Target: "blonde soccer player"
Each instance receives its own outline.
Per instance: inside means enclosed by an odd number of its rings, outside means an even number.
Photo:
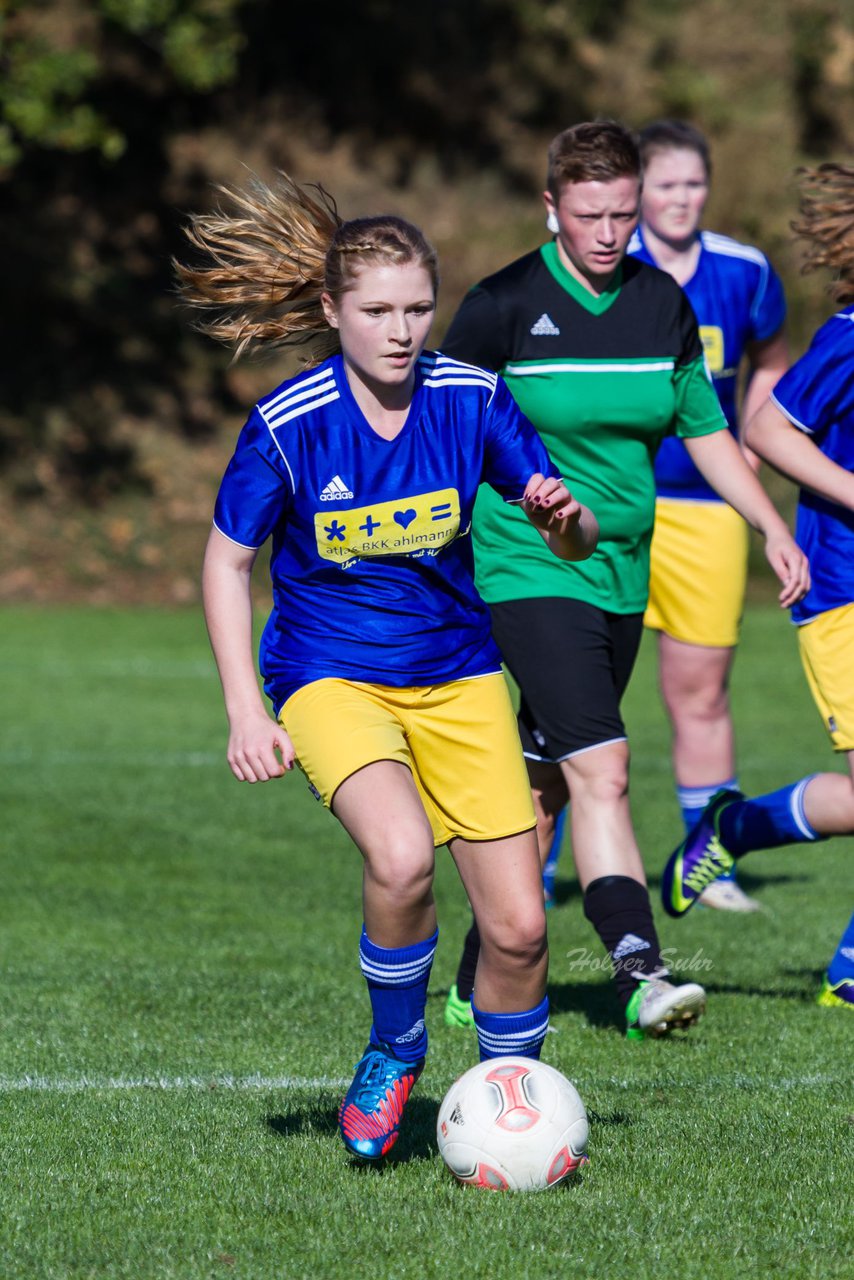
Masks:
[[[352,839],[363,859],[363,927],[358,951],[374,1018],[365,1050],[339,1111],[340,1132],[349,1153],[378,1160],[396,1143],[404,1108],[427,1056],[426,993],[438,933],[432,886],[436,846],[448,844],[485,940],[473,999],[481,1055],[539,1055],[548,1025],[546,931],[532,805],[514,719],[486,608],[474,587],[470,530],[475,496],[482,480],[525,515],[531,536],[560,558],[584,559],[597,544],[597,520],[570,493],[533,428],[496,375],[424,350],[434,313],[438,280],[436,253],[415,226],[393,215],[341,221],[330,201],[282,177],[277,186],[232,193],[235,211],[194,217],[188,232],[203,261],[178,268],[186,299],[200,310],[200,327],[239,351],[311,343],[307,367],[260,399],[249,415],[220,486],[203,569],[204,607],[229,721],[228,762],[236,778],[252,783],[273,780],[297,766]],[[258,550],[271,542],[272,607],[260,645],[260,667],[272,717],[259,692],[252,649],[250,575]]]

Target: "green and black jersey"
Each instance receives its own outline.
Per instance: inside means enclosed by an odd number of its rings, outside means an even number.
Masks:
[[[451,356],[501,373],[522,410],[535,425],[574,496],[591,508],[600,523],[600,543],[592,558],[581,563],[565,563],[553,556],[520,510],[506,504],[486,485],[480,490],[473,526],[479,589],[488,602],[551,596],[581,599],[618,614],[640,612],[646,606],[655,497],[653,461],[661,439],[671,433],[690,438],[727,428],[714,390],[707,376],[695,316],[685,295],[668,274],[629,257],[623,261],[608,291],[597,297],[585,290],[564,267],[553,241],[482,281],[465,297],[440,348]]]

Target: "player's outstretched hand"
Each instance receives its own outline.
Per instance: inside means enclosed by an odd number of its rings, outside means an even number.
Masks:
[[[262,711],[246,716],[231,723],[227,755],[229,765],[236,779],[252,783],[267,781],[281,776],[292,769],[295,761],[295,751],[290,738],[283,728]]]
[[[777,597],[782,608],[789,608],[803,598],[810,588],[810,573],[808,559],[787,530],[767,536],[765,547],[766,556],[771,566],[782,584],[782,589]]]
[[[535,473],[529,480],[520,505],[529,519],[540,532],[550,549],[561,558],[571,560],[585,560],[595,549],[598,539],[598,523],[589,508],[574,499],[563,480]]]

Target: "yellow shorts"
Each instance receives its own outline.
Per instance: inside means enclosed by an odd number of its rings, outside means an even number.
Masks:
[[[278,717],[294,744],[298,763],[327,808],[341,783],[360,768],[380,760],[398,761],[410,769],[439,846],[458,836],[475,842],[499,839],[535,827],[535,815],[515,717],[504,676],[499,673],[430,687],[402,689],[334,678],[322,679],[301,688],[286,701]]]
[[[688,501],[660,498],[656,501],[654,530],[651,549],[650,596],[644,619],[645,625],[686,643],[716,647],[734,647],[738,641],[747,575],[748,529],[743,519],[725,503]]]
[[[798,627],[799,650],[809,687],[836,751],[854,751],[854,603],[822,613],[811,621]]]

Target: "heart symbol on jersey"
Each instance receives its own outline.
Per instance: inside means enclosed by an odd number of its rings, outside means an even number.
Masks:
[[[405,530],[415,519],[417,514],[414,509],[410,508],[404,511],[397,511],[393,513],[393,520]]]

